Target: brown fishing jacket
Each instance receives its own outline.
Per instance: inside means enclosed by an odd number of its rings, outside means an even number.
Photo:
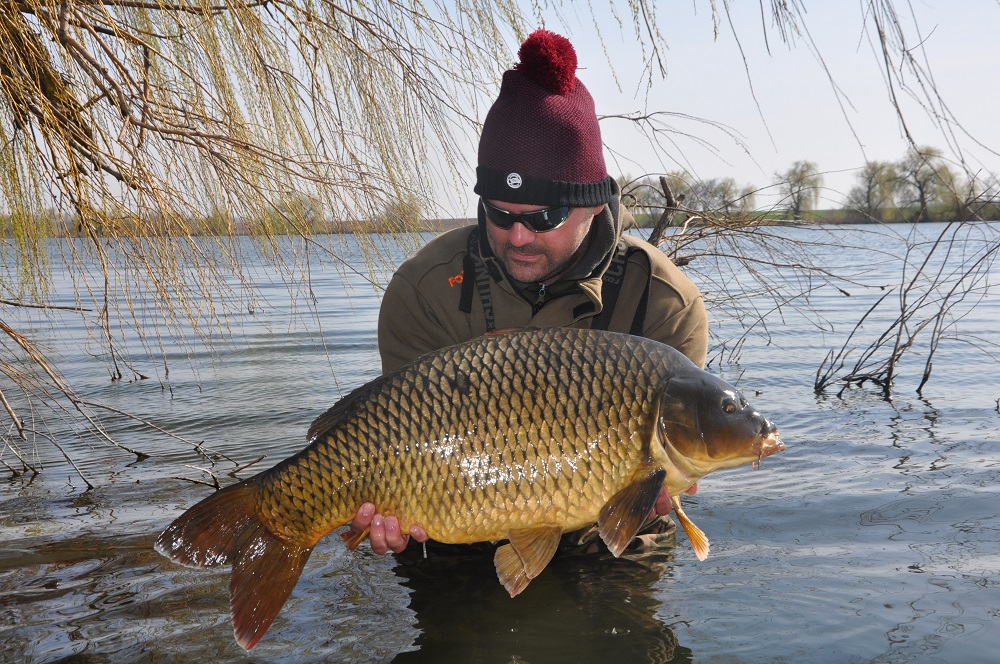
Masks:
[[[508,276],[488,247],[482,213],[478,225],[460,228],[438,236],[400,266],[389,283],[380,308],[378,338],[383,372],[388,372],[425,353],[480,336],[491,329],[560,326],[587,327],[597,326],[614,331],[629,332],[666,343],[681,351],[701,368],[705,364],[707,351],[707,316],[700,291],[660,250],[643,241],[622,234],[617,197],[594,219],[590,247],[577,267],[538,296],[538,286],[515,283]],[[609,293],[616,294],[612,312],[605,311]]]

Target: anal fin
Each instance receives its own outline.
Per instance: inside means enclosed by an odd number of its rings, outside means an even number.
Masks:
[[[364,540],[370,533],[370,527],[359,533],[357,533],[352,530],[348,530],[343,532],[339,535],[345,543],[350,551],[354,551]]]
[[[703,561],[707,558],[710,547],[709,541],[707,537],[687,516],[683,510],[681,505],[680,496],[672,496],[675,512],[678,519],[690,540],[695,553],[699,560]]]
[[[666,471],[661,467],[652,463],[639,467],[630,483],[611,498],[601,510],[598,520],[599,534],[614,556],[620,556],[649,516],[663,487]]]

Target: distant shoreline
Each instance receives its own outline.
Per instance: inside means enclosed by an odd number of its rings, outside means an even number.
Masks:
[[[152,223],[140,229],[136,228],[134,220],[116,220],[114,232],[110,233],[103,228],[97,228],[97,236],[150,237],[186,234],[192,236],[239,236],[260,235],[265,229],[274,236],[295,234],[291,224],[268,223],[259,225],[237,222],[229,224],[217,224],[208,220],[192,222],[184,228],[157,227]],[[952,221],[938,211],[934,211],[924,220],[914,221],[906,216],[907,210],[888,210],[884,220],[869,219],[853,211],[835,209],[805,212],[801,220],[783,218],[776,212],[746,217],[745,221],[767,226],[816,226],[934,223]],[[360,233],[385,233],[390,234],[411,232],[440,234],[458,228],[476,224],[478,219],[457,217],[425,220],[407,228],[381,223],[372,224],[360,221],[326,222],[311,222],[307,231],[314,235],[346,235]],[[47,220],[51,225],[53,237],[83,237],[83,231],[68,220]],[[1000,205],[992,203],[977,212],[977,218],[966,220],[973,223],[1000,220]],[[23,232],[13,232],[9,219],[0,217],[0,236],[11,238],[23,235]],[[627,226],[626,230],[651,230],[655,224],[642,214],[636,222]],[[693,218],[688,226],[704,225],[699,219]],[[666,228],[680,228],[686,224],[682,222],[672,224]],[[730,218],[728,224],[739,223],[740,219]]]

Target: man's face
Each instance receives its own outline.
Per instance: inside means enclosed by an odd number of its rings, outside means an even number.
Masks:
[[[501,229],[487,219],[486,228],[491,248],[510,276],[519,282],[551,284],[576,263],[586,250],[593,217],[604,209],[603,205],[590,208],[573,208],[565,222],[559,227],[545,233],[537,233],[517,221],[508,230]],[[490,200],[491,205],[515,214],[521,214],[546,209],[546,206],[519,204]]]

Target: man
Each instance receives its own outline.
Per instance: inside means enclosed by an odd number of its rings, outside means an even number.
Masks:
[[[699,366],[704,366],[707,350],[707,319],[701,293],[659,249],[623,234],[617,183],[607,173],[594,101],[576,74],[576,53],[567,38],[539,29],[519,49],[520,62],[504,74],[499,96],[486,117],[479,144],[476,191],[480,196],[477,225],[445,233],[402,264],[391,280],[381,305],[378,331],[383,373],[392,371],[420,355],[476,337],[496,328],[563,326],[600,328],[646,336],[677,348]],[[425,542],[428,536],[419,525],[402,534],[395,517],[382,518],[371,503],[364,504],[351,525],[355,533],[370,528],[371,548],[377,553],[404,550],[410,537]],[[672,535],[673,523],[666,518],[652,520],[641,532],[649,533],[643,547]],[[589,550],[597,545],[595,533],[580,532],[563,539]],[[670,509],[669,497],[661,493],[655,513],[666,516]]]

